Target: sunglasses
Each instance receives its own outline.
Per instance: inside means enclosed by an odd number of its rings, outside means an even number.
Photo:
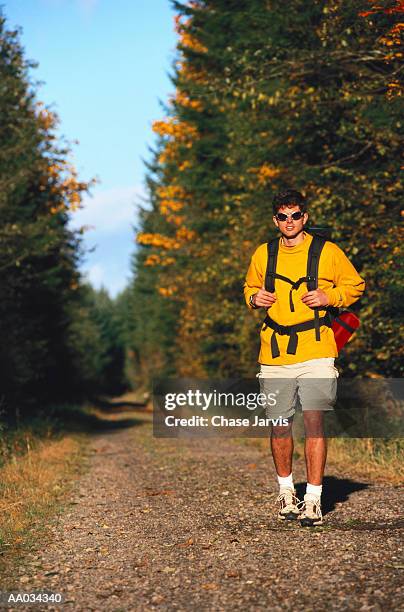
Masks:
[[[304,214],[304,213],[300,211],[296,211],[290,215],[291,218],[296,221],[302,218]],[[286,221],[289,217],[290,216],[283,213],[277,213],[275,216],[278,221],[282,221],[282,222]]]

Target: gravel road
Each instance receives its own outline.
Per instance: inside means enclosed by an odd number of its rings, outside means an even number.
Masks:
[[[28,556],[19,569],[19,574],[10,581],[9,588],[27,592],[37,589],[63,593],[64,605],[44,609],[102,611],[182,610],[186,611],[281,610],[344,610],[377,611],[404,609],[402,545],[400,539],[402,499],[398,487],[348,479],[350,474],[338,474],[329,465],[325,485],[325,526],[311,529],[280,522],[276,519],[274,502],[277,494],[270,457],[253,444],[230,439],[154,439],[150,423],[102,433],[89,438],[92,445],[90,468],[78,483],[67,508],[51,525],[50,539],[42,552]],[[300,459],[294,470],[296,482],[304,483],[303,463]]]

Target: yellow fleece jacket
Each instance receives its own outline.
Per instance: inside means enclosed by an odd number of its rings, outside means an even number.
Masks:
[[[327,294],[330,306],[348,307],[359,299],[365,289],[365,282],[339,247],[334,243],[327,241],[324,246],[320,258],[318,287]],[[320,326],[320,341],[316,341],[314,329],[298,332],[298,344],[295,356],[286,353],[289,335],[276,335],[280,353],[280,357],[272,358],[270,342],[273,330],[269,328],[261,329],[261,347],[258,360],[260,364],[271,365],[287,365],[324,357],[336,357],[338,353],[332,329],[326,326]],[[283,325],[292,325],[314,319],[314,310],[301,302],[301,297],[308,291],[306,283],[302,283],[298,289],[292,292],[295,311],[291,312],[289,302],[290,283],[275,278],[275,292],[277,300],[267,311],[269,316],[277,323]],[[303,242],[293,247],[287,247],[280,240],[276,272],[295,281],[306,275],[309,246],[312,240],[312,235],[305,233]],[[250,296],[256,293],[264,284],[267,262],[267,244],[263,243],[257,248],[252,257],[244,286],[244,294],[247,305],[251,310],[249,302]],[[326,314],[325,309],[319,309],[320,318]]]

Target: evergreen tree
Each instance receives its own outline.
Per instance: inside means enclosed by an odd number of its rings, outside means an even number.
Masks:
[[[80,205],[81,195],[90,185],[79,181],[74,170],[67,161],[68,149],[56,146],[54,132],[56,117],[36,100],[35,86],[30,80],[29,71],[34,65],[25,60],[17,31],[8,31],[4,16],[0,14],[0,277],[0,392],[7,410],[19,412],[20,408],[37,406],[40,402],[67,396],[71,384],[66,375],[71,357],[68,341],[69,325],[68,312],[69,304],[75,300],[75,292],[79,284],[78,262],[80,257],[80,236],[67,228],[69,213]]]
[[[399,197],[400,93],[399,73],[401,62],[400,42],[402,3],[386,0],[382,2],[321,0],[312,3],[254,0],[245,1],[201,0],[185,4],[175,2],[179,40],[173,80],[176,90],[165,120],[154,123],[159,140],[152,210],[144,217],[144,225],[154,219],[150,230],[143,226],[137,240],[152,250],[142,272],[158,286],[168,305],[179,304],[177,370],[181,374],[253,374],[260,314],[254,313],[257,323],[256,329],[242,302],[242,283],[251,253],[258,244],[273,236],[271,201],[274,193],[288,184],[303,191],[308,197],[312,221],[331,226],[333,239],[343,248],[367,281],[367,291],[360,305],[362,326],[354,341],[345,348],[340,363],[345,373],[399,375],[401,358],[400,340],[397,331],[401,315],[398,230],[400,215]],[[158,323],[150,311],[148,324]]]

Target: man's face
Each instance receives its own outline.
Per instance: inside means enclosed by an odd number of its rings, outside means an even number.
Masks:
[[[297,220],[293,219],[292,215],[295,213],[300,213],[301,211],[299,205],[292,205],[287,206],[283,206],[279,209],[278,214],[283,215],[287,215],[287,219],[283,221],[278,219],[277,216],[273,216],[273,220],[275,224],[279,229],[283,236],[291,239],[295,237],[300,233],[301,233],[306,223],[308,218],[308,214],[304,213],[301,218]]]

